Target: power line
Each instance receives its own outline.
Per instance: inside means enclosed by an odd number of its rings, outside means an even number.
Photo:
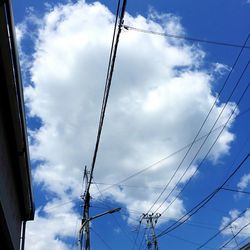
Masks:
[[[250,192],[242,190],[233,189],[229,188],[222,188],[222,190],[234,192],[246,194],[250,195]]]
[[[198,204],[202,206],[200,207],[199,206],[197,210],[190,215],[189,215],[188,219],[189,218],[195,213],[199,210],[201,209],[201,207],[202,207],[211,199],[212,199],[215,194],[219,191],[219,189],[217,190],[211,194],[210,193],[210,197],[209,195],[202,203]],[[229,179],[223,184],[224,186],[225,184]],[[185,219],[184,223],[186,221]],[[182,217],[181,219],[183,219]],[[144,236],[143,237],[144,239]]]
[[[82,224],[83,226],[85,222],[87,222],[89,217],[90,197],[90,187],[92,180],[98,151],[99,147],[100,141],[104,120],[110,90],[114,68],[117,51],[118,45],[124,17],[126,4],[127,0],[123,0],[122,8],[118,25],[118,20],[120,9],[120,0],[118,2],[117,8],[114,28],[112,41],[110,54],[107,73],[106,78],[105,87],[103,97],[102,105],[100,114],[99,123],[96,139],[95,147],[90,170],[88,182],[85,190]],[[91,237],[89,235],[90,233],[88,229],[90,223],[86,223],[86,240],[85,244],[87,249],[89,249],[90,242],[89,238]],[[78,233],[80,233],[80,244],[82,239],[82,230]],[[118,32],[117,29],[117,24],[118,26]],[[80,246],[81,248],[81,243]]]
[[[97,182],[95,183],[99,185],[110,186],[117,186],[121,187],[134,188],[139,188],[137,189],[144,188],[144,189],[149,186],[143,185],[129,185],[123,184],[111,183],[107,183]],[[162,186],[150,186],[151,189],[161,189],[164,187]]]
[[[102,185],[107,185],[111,187],[109,187],[99,191],[103,192],[102,193],[111,188],[112,187],[117,186],[133,188],[144,188],[147,186],[124,185],[119,183],[124,183],[138,174],[143,173],[141,172],[146,171],[159,163],[175,155],[189,147],[191,143],[189,144],[188,144],[178,150],[167,156],[156,162],[145,168],[144,168],[138,172],[135,173],[127,177],[126,176],[126,180],[124,179],[116,183],[109,183],[95,182],[95,184]],[[70,203],[78,201],[78,198],[73,198],[63,202],[62,202],[58,204],[51,207],[46,208],[46,212],[47,211],[53,210],[66,205]],[[248,108],[243,111],[237,116],[239,118],[246,114],[250,111],[250,108]],[[195,141],[197,142],[203,139],[207,134],[204,134]],[[221,128],[224,124],[215,128],[212,132],[214,132]],[[230,190],[227,188],[223,188],[224,190],[233,191],[235,192],[236,191],[232,189]],[[152,187],[155,189],[162,189],[162,187],[158,186],[160,187]],[[248,194],[248,192],[240,190],[237,191]],[[96,193],[92,195],[92,197],[97,194]],[[142,213],[138,211],[139,215],[140,214]]]
[[[146,171],[163,161],[167,159],[184,150],[192,144],[190,143],[178,150],[169,155],[154,163],[145,168],[141,169],[140,171],[136,172],[129,176],[124,179],[123,179],[116,183],[110,184],[103,183],[103,185],[109,185],[109,187],[108,187],[99,191],[103,192],[102,193],[106,191],[115,186],[124,186],[120,184],[123,183],[142,173]],[[246,114],[250,111],[250,107],[239,114],[238,117],[239,118]],[[215,128],[212,132],[214,132],[224,126],[226,124],[224,124]],[[196,141],[197,142],[203,139],[207,134],[202,135],[204,136],[199,137]],[[98,194],[96,193],[92,194],[94,195]],[[98,184],[102,184],[100,183],[95,183]],[[141,215],[141,212],[137,212],[140,213]],[[130,187],[132,187],[131,185]],[[133,187],[135,187],[134,185]],[[63,203],[62,205],[64,205]]]
[[[115,221],[118,226],[130,241],[133,242],[133,241],[130,237],[128,233],[124,228],[122,225],[121,227],[121,225],[113,214],[111,214],[112,217]],[[104,200],[104,195],[103,195],[101,190],[100,190],[98,185],[93,181],[93,182],[95,185],[97,189],[103,200]],[[110,206],[103,202],[102,202],[106,208],[110,209]],[[119,213],[121,213],[120,210]]]
[[[170,226],[164,230],[158,235],[157,236],[158,238],[163,236],[174,230],[183,224],[203,207],[218,193],[219,189],[216,189],[212,192],[201,201],[184,215],[180,218],[174,223]]]
[[[246,72],[247,67],[249,66],[250,60],[249,60],[239,78],[229,97],[227,99],[222,109],[212,127],[205,139],[199,148],[195,155],[186,169],[173,188],[165,199],[157,209],[156,211],[161,207],[170,196],[177,187],[189,169],[201,150],[215,126],[222,114],[225,108],[236,89],[245,72]],[[179,196],[183,191],[193,177],[201,166],[210,152],[220,136],[228,123],[235,112],[239,103],[240,103],[243,97],[247,91],[250,83],[249,83],[243,92],[237,103],[237,104],[231,113],[227,121],[224,125],[222,129],[216,138],[214,142],[210,147],[207,153],[200,163],[195,171],[191,176],[178,195]],[[163,191],[158,198],[158,200],[163,193]],[[187,155],[187,153],[184,157],[184,159]],[[177,169],[181,166],[179,165]],[[176,197],[175,201],[177,199],[177,195]],[[199,130],[198,134],[201,131]],[[170,205],[173,203],[172,201]],[[181,164],[183,161],[182,159]]]
[[[235,169],[226,179],[221,185],[208,195],[201,201],[195,206],[191,209],[185,214],[179,218],[176,222],[171,225],[166,229],[162,231],[159,235],[157,235],[158,238],[163,236],[174,230],[183,224],[190,218],[195,214],[202,208],[219,192],[227,183],[236,173],[243,165],[248,159],[250,155],[250,153],[248,153]]]
[[[195,227],[196,228],[200,228],[210,230],[215,230],[216,228],[215,227],[205,226],[204,226],[197,224],[189,222],[184,223],[188,226]]]
[[[222,232],[226,229],[234,222],[240,218],[241,216],[245,214],[245,213],[250,207],[249,207],[245,209],[240,213],[240,214],[229,222],[216,233],[205,242],[196,249],[198,250],[205,246],[206,245],[216,237]]]
[[[68,201],[60,204],[58,205],[56,205],[50,208],[47,208],[46,211],[58,208],[59,207],[60,207],[72,202],[73,201],[74,201],[78,198],[74,198],[74,199]],[[249,111],[244,111],[242,114],[246,112],[247,112]],[[223,188],[226,190],[229,190],[225,188]]]
[[[127,182],[127,181],[148,170],[160,163],[164,161],[181,152],[187,148],[192,144],[192,142],[188,144],[187,144],[181,148],[167,156],[153,163],[146,167],[145,167],[138,171],[117,182],[109,185],[111,186],[101,190],[101,192],[104,192],[115,186],[117,186],[121,185],[121,183]],[[203,139],[209,134],[207,133],[206,133],[195,140],[195,143],[198,142]],[[239,114],[238,117],[240,117],[244,115],[250,111],[250,107]],[[223,124],[219,126],[212,130],[212,132],[214,132],[223,127],[225,125]],[[94,195],[97,193],[93,194]]]
[[[249,60],[235,86],[227,100],[219,114],[211,129],[205,139],[201,145],[193,158],[175,185],[164,200],[160,205],[155,211],[156,212],[158,211],[160,207],[164,204],[173,192],[177,187],[183,178],[186,174],[188,170],[192,165],[192,164],[198,155],[208,138],[222,114],[225,108],[237,87],[247,68],[250,62],[250,60]],[[227,120],[227,121],[222,128],[220,132],[206,154],[198,165],[198,166],[194,172],[182,188],[181,190],[175,198],[170,204],[164,211],[165,212],[173,203],[180,195],[184,190],[198,170],[202,165],[214,146],[217,141],[235,112],[236,112],[237,108],[237,106],[241,101],[247,91],[250,84],[250,83],[249,83],[243,92],[238,101],[236,106],[234,108]],[[168,183],[157,199],[154,203],[153,206],[158,201],[166,189],[168,185],[171,182],[168,182]],[[179,165],[177,169],[181,166]],[[182,159],[181,164],[183,161]],[[153,207],[152,205],[151,208]]]
[[[168,236],[176,239],[181,241],[186,242],[193,245],[197,245],[195,246],[199,245],[199,243],[191,241],[192,240],[188,240],[178,236],[172,234],[168,234]],[[208,249],[214,250],[216,249],[212,248],[208,247]]]
[[[95,183],[99,185],[110,186],[116,186],[128,188],[143,189],[147,188],[149,186],[141,185],[132,185],[118,184],[112,183],[114,184],[109,183],[95,182]],[[238,190],[239,189],[226,188],[222,188],[222,190],[234,192],[246,194],[250,194],[250,191]],[[160,190],[158,189],[162,190],[163,186],[150,186],[151,189]],[[63,204],[59,205],[58,206],[66,205],[67,204],[72,201],[68,201]],[[56,208],[57,206],[56,207],[49,208],[49,210],[52,209]]]
[[[245,94],[247,90],[250,85],[250,82],[245,89],[238,102],[237,101],[237,106],[235,106],[235,107],[228,119],[226,123],[223,127],[222,129],[211,146],[205,156],[199,164],[195,171],[188,180],[182,188],[180,192],[178,194],[171,202],[168,206],[162,213],[166,212],[167,210],[181,194],[185,189],[195,175],[196,173],[202,165],[207,157],[211,151],[213,147],[222,133],[227,124],[236,110],[236,108],[239,104]],[[165,198],[164,203],[166,200]],[[182,178],[184,175],[181,177]]]
[[[196,213],[204,206],[217,194],[219,190],[223,189],[223,188],[226,184],[241,167],[248,158],[249,157],[249,153],[238,166],[223,183],[221,186],[216,189],[211,193],[204,199],[200,202],[187,213],[180,218],[179,220],[162,232],[156,237],[160,237],[175,229],[185,222],[192,216]],[[182,222],[179,224],[177,223]],[[141,246],[142,242],[140,245]],[[143,237],[144,239],[144,236]]]
[[[235,60],[233,65],[224,82],[217,96],[204,120],[201,125],[192,142],[184,156],[178,165],[178,166],[166,185],[160,194],[155,201],[148,210],[148,212],[150,211],[159,200],[170,184],[176,175],[184,161],[188,155],[192,148],[195,142],[202,130],[208,119],[220,96],[226,85],[226,84],[230,77],[239,59],[250,36],[250,35],[248,35],[244,43],[244,45],[241,49]],[[226,106],[234,92],[239,83],[239,82],[245,71],[249,63],[249,60],[248,63],[244,70],[242,74],[231,93],[231,94],[224,105],[224,106],[214,124],[207,135],[194,157],[182,176],[178,181],[167,197],[161,205],[157,209],[155,212],[162,206],[166,199],[170,198],[169,197],[176,188],[179,183],[190,167],[202,148],[209,136],[212,132],[216,124],[224,110]]]
[[[207,229],[212,230],[216,229],[214,225],[209,224],[197,221],[192,221],[194,222],[186,222],[187,225],[190,226],[194,227]],[[120,211],[121,214],[127,216],[129,212],[131,214],[139,214],[141,215],[141,212],[134,210],[128,210],[127,208],[128,213],[127,213]],[[103,206],[99,206],[93,205],[90,207],[101,209],[106,209],[107,207],[106,203],[103,202],[103,201],[99,201],[105,205]],[[173,219],[173,217],[161,216],[161,218],[168,219]],[[138,219],[130,218],[131,219],[138,222],[138,220],[141,221],[141,216],[140,217],[138,216],[139,217]],[[141,230],[136,229],[137,232]],[[144,223],[139,223],[142,224]],[[125,207],[124,209],[126,209]],[[139,226],[138,227],[139,229]]]
[[[104,239],[105,238],[101,237],[102,236],[98,233],[91,227],[91,231],[94,232],[95,235],[100,239],[107,249],[112,250],[112,249],[109,245]]]
[[[196,38],[185,36],[171,34],[163,32],[152,31],[134,27],[127,25],[123,25],[124,29],[129,30],[135,31],[143,33],[150,34],[167,37],[178,39],[187,40],[195,42],[199,42],[216,45],[223,46],[233,47],[238,48],[245,48],[249,49],[250,47],[250,46],[245,46],[240,44],[236,44],[227,42],[223,42],[211,40]]]
[[[188,221],[187,220],[186,225],[193,227],[205,229],[211,230],[215,230],[216,229],[215,225],[213,225],[197,221],[190,222]],[[136,228],[137,234],[140,230],[141,226],[143,223],[141,222],[141,215],[140,218],[137,219],[135,219],[130,217],[130,219],[135,221],[138,222],[138,219],[139,219],[140,224],[139,225],[137,230]],[[105,206],[99,206],[93,205],[90,207],[102,209],[106,209],[107,208],[106,204]],[[131,214],[141,214],[141,212],[133,210],[126,210]],[[166,219],[173,219],[172,217],[162,216],[161,217],[161,218]],[[128,214],[124,212],[120,211],[120,213],[127,216]],[[100,202],[104,204],[106,203],[102,202]]]
[[[145,244],[144,239],[145,238],[148,228],[146,227],[145,226],[144,231],[139,247],[139,250],[141,250],[141,248],[143,244],[143,241]]]
[[[248,236],[248,237],[242,240],[239,244],[240,245],[241,245],[247,241],[249,240],[250,236]],[[234,250],[240,250],[238,248]]]
[[[47,208],[46,207],[46,211],[54,210],[73,202],[78,201],[78,198],[73,198],[63,202],[62,202],[57,205]],[[146,188],[142,186],[135,186],[118,184],[122,182],[121,180],[119,183],[113,183],[113,184],[94,182],[99,185],[118,186],[134,188]],[[239,118],[246,114],[250,111],[250,108],[248,108],[243,111],[237,116]],[[180,152],[180,150],[183,150],[189,146],[191,144],[187,144],[187,145],[172,154],[174,154]],[[226,188],[221,188],[224,190],[235,192],[237,190]],[[249,194],[250,194],[250,192],[239,190],[238,189],[237,192],[239,192]],[[213,132],[217,130],[223,126],[224,125],[220,125],[213,130]],[[196,142],[199,140],[200,140],[206,136],[207,135],[203,135],[203,136],[197,139]],[[134,213],[136,212],[133,210],[129,210],[130,213]],[[139,212],[138,210],[136,213],[141,214],[140,210]],[[107,190],[105,189],[100,191],[103,192]],[[157,189],[162,187],[158,187],[153,187]],[[166,216],[160,216],[164,218]],[[170,155],[165,158],[172,156]],[[93,196],[92,194],[92,198],[93,200]],[[106,208],[108,207],[104,207],[102,208]],[[148,169],[146,168],[145,168],[146,170]],[[119,212],[122,213],[122,211]],[[108,189],[111,187],[107,188]],[[169,218],[171,218],[170,216]]]
[[[233,236],[235,236],[232,225],[231,224],[230,228]],[[236,239],[237,238],[234,238],[236,246],[239,247],[239,245]]]
[[[100,117],[99,121],[99,125],[97,135],[95,147],[91,166],[90,175],[90,179],[89,184],[86,191],[89,192],[90,187],[93,176],[93,173],[98,152],[101,134],[105,115],[106,108],[111,86],[114,67],[117,51],[121,29],[125,12],[126,2],[128,1],[124,0],[123,3],[122,7],[121,16],[119,22],[117,34],[116,33],[116,28],[117,24],[120,0],[119,0],[118,5],[116,16],[115,26],[113,36],[111,49],[109,61],[109,65],[106,78],[106,81],[104,93],[103,100]],[[116,39],[114,38],[115,36],[116,34]]]
[[[74,250],[75,248],[75,244],[76,246],[78,242],[77,241],[78,234],[77,231],[78,223],[79,219],[77,217],[75,224],[74,235],[70,249],[70,250]]]
[[[174,227],[174,229],[178,227],[191,217],[192,215],[196,213],[203,207],[219,192],[226,184],[236,173],[242,166],[248,158],[250,155],[250,153],[248,153],[248,154],[241,162],[236,168],[222,184],[212,192],[204,199],[193,208],[187,213],[183,216],[176,222],[167,229],[168,231],[170,228],[172,232],[171,226],[172,227]],[[181,221],[182,223],[179,224],[177,223]],[[191,215],[188,214],[192,213],[191,214]],[[184,220],[184,221],[181,220],[185,219]],[[176,225],[178,226],[175,226]]]
[[[142,222],[140,219],[139,224],[136,236],[134,242],[132,250],[133,249],[134,250],[137,243],[137,240],[140,232],[141,226],[141,222]]]

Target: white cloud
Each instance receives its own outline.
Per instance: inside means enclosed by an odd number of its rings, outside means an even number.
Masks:
[[[104,6],[97,2],[90,5],[81,1],[50,8],[38,27],[35,50],[30,71],[32,84],[25,89],[26,102],[29,109],[29,116],[41,117],[42,125],[40,129],[31,133],[32,138],[31,155],[33,160],[43,160],[42,164],[38,165],[33,172],[35,182],[43,184],[45,189],[56,194],[60,199],[70,193],[71,198],[78,197],[80,191],[83,168],[85,164],[90,165],[96,133],[114,21],[114,15]],[[212,85],[215,78],[200,68],[206,54],[196,47],[174,40],[132,32],[122,32],[120,40],[113,82],[94,177],[97,182],[115,183],[120,180],[179,149],[191,142],[216,97],[212,95]],[[111,187],[104,195],[124,204],[130,210],[134,209],[145,212],[160,193],[150,187],[157,185],[165,186],[185,152],[181,152],[129,181],[128,185],[144,185],[145,189],[138,189]],[[155,19],[126,14],[125,23],[134,26],[152,30],[156,28],[160,31],[167,29],[180,34],[183,30],[178,18],[172,15],[157,17],[161,22],[156,23]],[[232,120],[210,155],[210,159],[217,160],[220,156],[228,153],[234,136],[229,130]],[[167,190],[171,190],[203,141],[199,141],[195,146]],[[185,212],[184,202],[178,198],[166,216],[176,218]],[[201,134],[207,133],[223,106],[218,102]],[[231,103],[226,109],[217,126],[225,123],[235,105]],[[218,131],[210,137],[197,160],[203,157],[217,135]],[[198,166],[196,160],[181,183],[185,183]],[[45,218],[37,216],[39,226],[50,222]],[[34,225],[29,227],[29,233],[41,230]],[[59,228],[55,225],[54,236]],[[91,193],[97,192],[94,185]],[[131,223],[134,214],[129,214]],[[166,209],[168,202],[160,209]],[[57,218],[49,214],[55,222]],[[156,207],[161,204],[162,198],[156,205]]]
[[[238,188],[242,190],[246,189],[249,185],[250,181],[250,173],[248,174],[243,175],[240,181],[237,185]]]
[[[227,72],[230,71],[230,67],[229,66],[216,62],[218,63],[215,63],[213,64],[214,68],[214,73],[219,73],[217,74],[223,75]]]
[[[15,29],[16,35],[17,43],[20,44],[22,39],[24,35],[24,31],[25,33],[23,25],[17,25]]]
[[[41,27],[43,23],[41,19],[39,19],[36,15],[33,7],[28,7],[30,8],[26,8],[26,16],[25,18],[22,22],[17,24],[15,28],[16,34],[17,43],[19,52],[20,63],[22,70],[22,74],[23,82],[29,82],[29,73],[28,73],[32,65],[33,58],[30,54],[29,55],[30,51],[26,51],[27,47],[25,45],[24,47],[24,42],[27,43],[32,43],[36,41],[37,37],[37,31],[38,27]]]
[[[64,205],[62,200],[55,199],[48,203],[45,207],[37,209],[35,217],[35,221],[27,223],[26,248],[28,250],[39,250],[50,249],[61,250],[65,250],[69,249],[67,244],[65,243],[65,239],[71,239],[72,245],[77,243],[77,237],[76,232],[79,227],[80,219],[76,214],[73,209],[73,202],[68,202]]]

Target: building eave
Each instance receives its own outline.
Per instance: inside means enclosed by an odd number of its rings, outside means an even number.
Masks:
[[[1,0],[0,5],[2,17],[0,21],[1,31],[1,55],[2,66],[5,74],[6,84],[6,90],[5,97],[6,105],[8,105],[10,113],[9,115],[11,126],[13,132],[12,137],[14,141],[12,145],[15,149],[15,155],[12,157],[16,159],[18,167],[15,167],[14,171],[16,180],[18,193],[21,201],[20,205],[22,217],[23,220],[32,220],[34,217],[34,208],[33,195],[31,183],[30,163],[29,150],[28,146],[26,125],[24,103],[20,68],[17,48],[16,43],[16,39],[11,2],[8,0]]]

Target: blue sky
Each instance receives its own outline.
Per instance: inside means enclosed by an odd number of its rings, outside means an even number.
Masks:
[[[181,151],[140,174],[117,186],[106,189],[110,184],[117,183],[186,146],[191,143],[226,79],[239,53],[240,48],[198,43],[131,31],[122,31],[120,40],[113,82],[94,177],[101,193],[94,184],[91,189],[92,199],[90,213],[94,215],[115,207],[122,207],[121,213],[106,216],[92,222],[91,249],[145,249],[146,245],[143,236],[145,225],[141,227],[135,244],[140,215],[149,209],[174,173],[186,151]],[[109,1],[94,2],[90,1],[53,1],[49,3],[41,1],[12,1],[19,45],[27,111],[34,192],[37,211],[35,221],[27,224],[27,249],[77,249],[76,233],[79,228],[81,211],[82,177],[84,165],[89,166],[92,158],[111,39],[116,3]],[[249,118],[249,89],[237,106],[239,98],[249,83],[249,67],[245,73],[215,127],[223,125],[235,108],[233,116],[207,159],[203,162],[204,157],[218,134],[219,129],[212,133],[195,160],[190,164],[202,141],[195,144],[171,183],[152,210],[162,212],[176,196],[202,162],[201,166],[183,192],[168,210],[161,215],[156,228],[158,234],[177,220],[223,182],[249,152],[250,141]],[[249,32],[250,4],[245,0],[179,1],[128,1],[124,24],[143,29],[203,39],[240,44],[244,43]],[[160,249],[195,249],[219,230],[229,220],[235,217],[249,205],[249,195],[221,190],[211,201],[179,228],[158,239]],[[200,135],[208,133],[223,107],[249,59],[250,50],[245,48]],[[233,224],[231,229],[226,230],[206,246],[217,250],[250,220],[249,210]],[[227,184],[228,188],[250,191],[249,159]],[[230,249],[250,241],[250,227],[248,227],[230,243]],[[177,188],[166,202],[162,203],[176,183]],[[178,185],[178,179],[189,165],[187,173]]]

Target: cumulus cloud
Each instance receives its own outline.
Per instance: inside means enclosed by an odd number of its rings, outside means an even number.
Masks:
[[[25,97],[30,117],[40,117],[42,126],[31,133],[31,155],[33,161],[40,161],[33,170],[34,182],[42,185],[44,189],[55,194],[59,199],[68,195],[74,198],[79,196],[82,177],[83,165],[90,166],[96,134],[102,95],[115,17],[105,6],[97,2],[90,4],[80,1],[75,4],[71,3],[51,7],[39,23],[29,73],[31,77],[29,86],[25,88]],[[192,141],[206,115],[216,98],[212,93],[214,77],[201,67],[206,53],[195,46],[190,46],[184,42],[127,31],[123,31],[120,40],[113,82],[94,177],[95,182],[114,183],[169,155]],[[103,195],[123,204],[128,210],[130,223],[133,216],[129,211],[135,209],[145,213],[159,194],[159,190],[151,189],[156,185],[164,186],[173,174],[185,152],[183,151],[127,181],[127,184],[133,186],[143,186],[143,189],[137,189],[115,186],[105,191]],[[177,34],[183,34],[184,30],[178,17],[169,14],[159,15],[150,13],[148,17],[130,15],[126,13],[125,20],[126,24],[151,30],[166,31]],[[235,136],[229,131],[233,118],[218,141],[210,155],[210,159],[214,161],[228,152]],[[216,131],[208,139],[198,157],[193,163],[178,187],[187,181],[220,131]],[[199,140],[195,145],[174,179],[166,191],[171,190],[183,173],[203,141]],[[185,205],[179,197],[168,211],[167,217],[176,218],[185,212]],[[201,134],[207,133],[222,109],[223,104],[217,103]],[[225,123],[236,104],[230,103],[219,120],[217,126]],[[50,219],[56,223],[56,218],[48,213],[47,217],[38,216],[37,220],[41,226]],[[55,225],[51,240],[55,243],[58,228]],[[29,233],[39,230],[35,225],[29,227]],[[98,197],[98,191],[93,184],[92,192]],[[161,198],[154,208],[160,205],[164,197]],[[160,208],[165,209],[171,199]],[[44,249],[38,245],[37,249]],[[76,216],[72,210],[72,216]],[[172,198],[176,195],[174,191]]]

